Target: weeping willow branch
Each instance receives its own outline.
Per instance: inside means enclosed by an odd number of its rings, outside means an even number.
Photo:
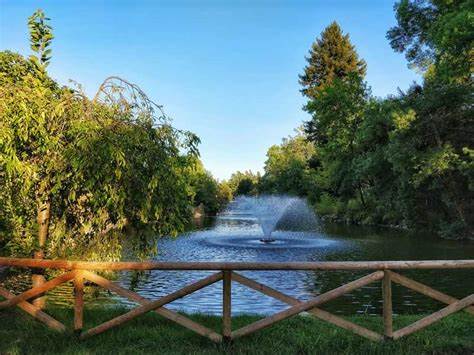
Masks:
[[[151,100],[139,86],[117,76],[110,76],[103,81],[93,99],[93,103],[104,103],[115,106],[125,112],[133,112],[139,116],[144,114],[149,116],[153,119],[154,123],[159,123],[163,124],[171,122],[165,113],[162,106]]]
[[[197,156],[199,155],[197,147],[200,142],[199,138],[191,132],[177,129],[171,126],[171,120],[163,110],[163,106],[158,104],[149,98],[147,94],[137,85],[117,76],[110,76],[103,81],[94,97],[92,101],[93,104],[104,104],[114,108],[119,112],[128,115],[134,123],[147,123],[158,129],[163,128],[168,130],[175,135],[182,147],[188,147],[190,153]]]

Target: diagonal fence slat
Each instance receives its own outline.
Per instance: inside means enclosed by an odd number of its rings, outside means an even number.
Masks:
[[[66,327],[60,322],[55,319],[44,312],[38,307],[26,301],[22,301],[17,304],[18,307],[35,318],[49,327],[55,330],[62,332],[66,330]],[[16,296],[5,289],[0,287],[0,296],[1,296],[7,299],[11,299]]]
[[[381,279],[385,276],[383,271],[377,271],[375,272],[353,281],[318,296],[312,300],[295,305],[287,309],[243,327],[237,330],[232,332],[232,338],[238,338],[269,326],[277,322],[288,318],[299,313],[303,312],[336,298],[346,293]]]
[[[52,289],[61,284],[69,281],[75,278],[76,271],[70,271],[59,276],[39,286],[30,289],[3,302],[0,302],[0,309],[10,307],[16,305],[21,302],[29,299],[44,293]]]
[[[167,304],[214,283],[222,279],[222,272],[218,272],[192,284],[184,287],[179,290],[157,300],[151,301],[128,312],[104,323],[81,334],[80,338],[84,339],[94,335],[99,334],[107,330],[122,324],[135,318],[143,314],[161,307]]]
[[[222,336],[214,331],[178,313],[163,307],[153,310],[158,314],[202,336],[206,337],[215,342],[222,342]],[[106,279],[94,273],[85,270],[83,276],[88,280],[98,285],[119,295],[129,299],[142,305],[152,302],[136,293],[126,289],[109,280]]]
[[[398,330],[393,333],[393,339],[398,339],[404,336],[411,334],[428,326],[436,322],[449,315],[459,311],[473,304],[474,304],[474,294],[473,294],[453,303],[452,303],[444,308],[411,324],[411,325],[405,327]]]
[[[383,336],[373,331],[349,321],[345,319],[318,308],[312,308],[307,312],[318,318],[342,328],[353,332],[361,336],[369,339],[375,341],[383,340]],[[233,280],[257,291],[281,301],[290,305],[295,305],[303,303],[302,301],[287,295],[279,291],[255,281],[233,271],[232,276]]]
[[[390,276],[392,281],[417,292],[441,302],[447,304],[451,304],[456,302],[460,300],[455,298],[434,289],[422,283],[418,282],[414,280],[401,275],[392,271],[386,271]],[[463,309],[467,312],[474,315],[474,307],[472,306]]]

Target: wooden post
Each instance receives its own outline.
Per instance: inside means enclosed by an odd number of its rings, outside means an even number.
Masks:
[[[231,328],[231,271],[223,271],[223,315],[222,319],[223,323],[222,328],[222,333],[224,341],[230,341],[232,329]]]
[[[81,271],[77,271],[74,280],[74,295],[75,299],[74,312],[74,331],[81,333],[83,326],[83,318],[84,296],[84,279],[83,275]]]
[[[39,202],[37,213],[38,233],[38,250],[34,254],[34,259],[44,259],[44,246],[45,246],[48,234],[50,217],[50,201]],[[41,286],[46,282],[43,269],[34,269],[32,276],[32,286],[33,288]],[[40,295],[40,296],[34,299],[32,303],[37,307],[41,309],[45,308],[46,297]]]
[[[383,304],[383,311],[384,331],[385,339],[392,339],[393,335],[392,302],[392,298],[391,279],[389,271],[385,269],[384,273],[384,277],[382,282]]]

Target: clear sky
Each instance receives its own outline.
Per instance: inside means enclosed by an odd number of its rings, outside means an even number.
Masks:
[[[416,73],[408,69],[403,55],[393,52],[385,36],[387,30],[395,24],[393,1],[384,0],[268,1],[86,1],[38,1],[0,0],[0,50],[8,49],[29,55],[27,18],[36,8],[42,8],[52,20],[55,36],[52,62],[49,68],[51,76],[65,84],[70,78],[81,83],[89,95],[93,94],[103,79],[111,75],[118,75],[139,85],[153,100],[162,104],[176,127],[195,132],[203,140],[200,149],[205,167],[220,179],[227,178],[236,170],[262,170],[268,148],[290,134],[309,116],[301,110],[304,100],[299,91],[298,76],[305,64],[304,58],[314,40],[328,24],[336,20],[349,35],[359,54],[368,63],[367,80],[375,95],[384,96],[396,92],[397,88],[406,89],[412,81],[419,79]]]

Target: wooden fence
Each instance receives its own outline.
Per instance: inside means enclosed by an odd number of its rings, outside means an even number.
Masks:
[[[474,293],[459,300],[423,284],[401,275],[393,270],[422,269],[474,269],[474,260],[403,261],[339,262],[299,262],[277,263],[215,262],[94,262],[8,258],[0,258],[0,266],[48,269],[60,269],[66,272],[41,285],[16,295],[0,287],[0,295],[6,299],[0,302],[0,310],[9,307],[17,306],[48,326],[59,331],[66,331],[65,326],[28,301],[66,282],[73,282],[75,291],[74,328],[80,335],[82,340],[127,322],[145,313],[152,311],[215,342],[235,339],[252,333],[305,311],[322,320],[374,341],[400,338],[420,330],[453,313],[462,310],[474,315]],[[239,270],[372,270],[369,274],[319,295],[308,301],[301,301],[255,281],[240,274]],[[93,272],[100,270],[212,270],[217,272],[156,300],[149,300]],[[319,308],[323,304],[378,280],[382,281],[384,334],[380,334],[323,310]],[[223,303],[222,330],[221,334],[165,307],[167,304],[221,280],[223,281]],[[231,329],[231,310],[232,304],[231,293],[232,281],[239,283],[288,304],[289,308],[262,319],[236,330]],[[122,315],[87,330],[83,330],[84,284],[86,280],[128,299],[140,305]],[[398,330],[394,330],[392,324],[392,281],[448,305],[436,312]]]

